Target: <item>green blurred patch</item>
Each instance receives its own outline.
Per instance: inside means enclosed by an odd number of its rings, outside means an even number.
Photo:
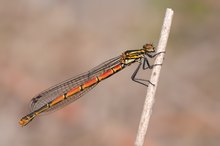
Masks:
[[[194,0],[186,0],[182,1],[170,0],[163,1],[165,0],[151,0],[150,3],[155,6],[155,7],[160,9],[171,8],[177,13],[181,13],[181,15],[185,15],[194,19],[194,18],[198,19],[198,18],[200,19],[207,16],[211,11],[212,9],[212,3],[210,1]]]
[[[186,3],[182,3],[181,7],[181,11],[187,14],[189,15],[187,16],[191,16],[189,17],[200,19],[205,17],[208,16],[208,15],[210,11],[210,5],[208,5],[208,1],[204,1],[204,2],[200,0],[191,0],[193,1],[188,0],[186,1],[184,2]]]

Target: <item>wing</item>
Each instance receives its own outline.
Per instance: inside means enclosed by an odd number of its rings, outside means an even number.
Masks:
[[[46,104],[58,97],[66,93],[75,87],[77,87],[88,81],[94,77],[97,76],[101,75],[104,72],[111,68],[117,64],[120,64],[120,56],[113,58],[97,66],[89,71],[72,78],[71,78],[52,87],[42,92],[36,96],[31,100],[31,112],[37,110]],[[85,89],[81,91],[58,103],[52,107],[45,111],[45,112],[54,111],[63,107],[71,103],[76,100],[89,91],[93,88],[94,88],[96,84],[92,86]]]

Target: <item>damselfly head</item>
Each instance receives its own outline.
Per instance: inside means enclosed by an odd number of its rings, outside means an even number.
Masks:
[[[143,47],[143,48],[147,54],[148,53],[155,52],[155,46],[154,48],[153,44],[145,44]]]

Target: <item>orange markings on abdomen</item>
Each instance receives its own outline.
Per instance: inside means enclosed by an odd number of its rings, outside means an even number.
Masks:
[[[77,86],[79,87],[74,88],[67,92],[66,97],[67,99],[70,95],[71,96],[81,91],[81,86]]]
[[[52,101],[50,105],[51,106],[52,106],[58,103],[63,100],[64,100],[65,96],[64,95],[60,95],[62,96],[59,96]]]
[[[110,69],[108,70],[99,76],[98,77],[98,78],[100,81],[112,75],[114,72],[112,69]]]
[[[115,72],[116,72],[122,69],[122,66],[120,65],[118,65],[112,68],[114,71]]]
[[[98,80],[95,76],[94,78],[88,81],[82,85],[82,89],[84,89],[93,85],[97,83],[98,81]]]

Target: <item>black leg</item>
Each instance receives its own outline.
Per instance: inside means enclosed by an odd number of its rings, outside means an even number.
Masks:
[[[148,87],[149,83],[150,84],[154,86],[155,85],[148,80],[136,78],[138,71],[139,71],[142,64],[141,59],[138,66],[132,75],[131,78],[133,81]],[[151,58],[153,58],[161,53],[166,53],[164,52],[160,52],[152,55],[150,54],[146,54],[146,56],[144,56],[143,64],[142,69],[144,70],[148,69],[152,69],[153,67],[159,65],[163,65],[161,64],[156,64],[150,65],[149,60],[148,62],[147,56]],[[147,83],[147,84],[145,83],[146,81]]]
[[[151,69],[155,66],[159,65],[163,65],[161,64],[156,64],[150,65],[150,64],[146,56],[145,55],[142,68],[144,69],[142,70]]]
[[[148,87],[149,84],[153,85],[153,86],[155,85],[148,80],[135,78],[137,77],[136,76],[138,72],[139,71],[142,64],[140,61],[138,66],[132,75],[131,78],[133,81]],[[144,83],[145,82],[149,83],[148,84]]]
[[[154,68],[153,67],[153,65],[150,65],[150,64],[146,56],[144,56],[143,67],[142,65],[143,70],[145,70],[149,68],[150,69]]]
[[[152,55],[150,54],[146,54],[148,57],[153,58],[158,55],[162,53],[166,53],[164,50],[163,52],[159,52]]]

